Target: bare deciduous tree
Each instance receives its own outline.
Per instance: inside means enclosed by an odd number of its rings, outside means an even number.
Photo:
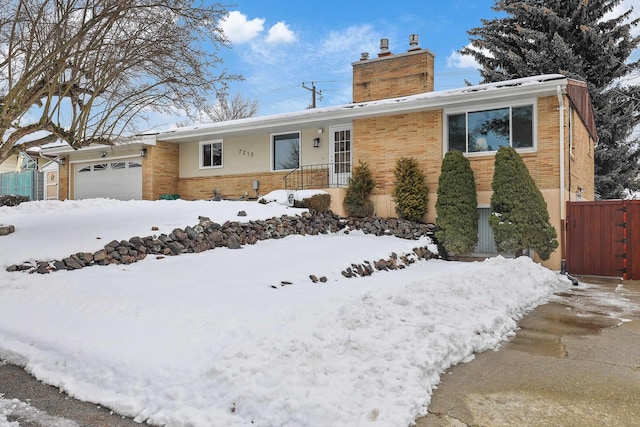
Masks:
[[[206,106],[207,93],[224,92],[227,82],[241,77],[217,70],[221,62],[216,52],[229,45],[218,23],[227,13],[221,4],[197,6],[189,0],[6,0],[0,11],[0,162],[20,150],[61,139],[76,148],[96,142],[111,143],[115,138],[135,132],[135,120],[146,112],[157,111],[170,113],[180,109],[194,116]]]
[[[257,100],[251,100],[243,98],[240,94],[236,94],[230,101],[226,93],[222,93],[218,95],[216,103],[211,107],[206,110],[206,113],[213,122],[219,122],[252,117],[258,113],[259,107]]]

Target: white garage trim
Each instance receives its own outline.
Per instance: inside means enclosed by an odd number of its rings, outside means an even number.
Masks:
[[[142,160],[138,155],[136,159],[122,158],[112,158],[88,162],[74,162],[73,168],[74,180],[74,199],[98,198],[107,198],[123,200],[142,200]]]

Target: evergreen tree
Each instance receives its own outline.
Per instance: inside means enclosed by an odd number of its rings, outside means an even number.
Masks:
[[[493,193],[491,199],[491,214],[489,221],[493,231],[496,245],[499,251],[513,251],[518,257],[527,249],[532,249],[536,251],[542,260],[549,259],[551,253],[558,247],[557,232],[551,224],[546,203],[519,154],[512,147],[501,147],[498,151],[495,158],[495,169],[492,184]]]
[[[344,208],[350,216],[363,217],[372,216],[374,212],[374,207],[373,202],[368,199],[376,185],[367,163],[360,162],[353,170],[343,203]]]
[[[640,60],[629,61],[630,54],[640,46],[640,37],[632,36],[632,29],[640,24],[640,19],[630,20],[631,9],[616,17],[609,16],[622,0],[498,0],[492,9],[498,12],[505,12],[506,16],[482,21],[483,26],[467,31],[471,38],[471,47],[462,48],[461,53],[473,56],[482,67],[480,71],[485,83],[536,75],[557,73],[588,82],[599,139],[595,152],[596,193],[602,198],[619,198],[625,188],[636,190],[640,185],[637,179],[639,171],[640,141],[632,138],[633,128],[640,123],[640,86],[623,81],[640,70]]]
[[[437,218],[436,219],[437,229],[435,236],[448,252],[455,255],[460,255],[470,252],[478,241],[478,224],[477,197],[474,175],[468,159],[459,151],[453,150],[446,153],[442,163],[438,184],[436,207]]]
[[[424,176],[419,167],[417,160],[404,157],[397,160],[394,172],[396,180],[396,184],[392,194],[396,204],[395,209],[400,218],[417,221],[427,212],[428,194],[428,188],[424,181]]]

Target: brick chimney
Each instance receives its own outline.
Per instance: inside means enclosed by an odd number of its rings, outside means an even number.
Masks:
[[[417,34],[412,34],[409,39],[409,47],[407,52],[396,54],[390,52],[388,39],[380,39],[380,51],[377,58],[369,59],[369,53],[363,53],[359,61],[352,63],[353,71],[353,103],[398,97],[434,91],[434,61],[435,55],[430,51],[419,46]]]

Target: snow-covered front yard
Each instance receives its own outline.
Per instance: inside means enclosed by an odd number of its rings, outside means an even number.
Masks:
[[[96,251],[110,241],[163,233],[197,223],[200,215],[217,222],[257,220],[302,212],[276,203],[237,202],[139,201],[88,200],[80,201],[26,203],[14,208],[0,207],[0,223],[15,225],[16,232],[0,239],[0,358],[25,366],[34,376],[80,399],[95,402],[141,421],[174,426],[408,426],[419,414],[424,414],[441,373],[451,365],[473,359],[473,353],[496,347],[514,332],[517,318],[570,284],[525,257],[513,260],[498,258],[479,263],[420,261],[403,270],[375,273],[370,277],[345,279],[340,272],[351,264],[407,253],[430,242],[367,235],[357,232],[268,240],[236,250],[221,248],[197,254],[158,258],[150,256],[136,264],[100,266],[43,275],[4,271],[7,266],[31,259],[59,259],[81,251]],[[327,277],[327,283],[311,283],[310,274]],[[247,217],[236,216],[241,209]]]

